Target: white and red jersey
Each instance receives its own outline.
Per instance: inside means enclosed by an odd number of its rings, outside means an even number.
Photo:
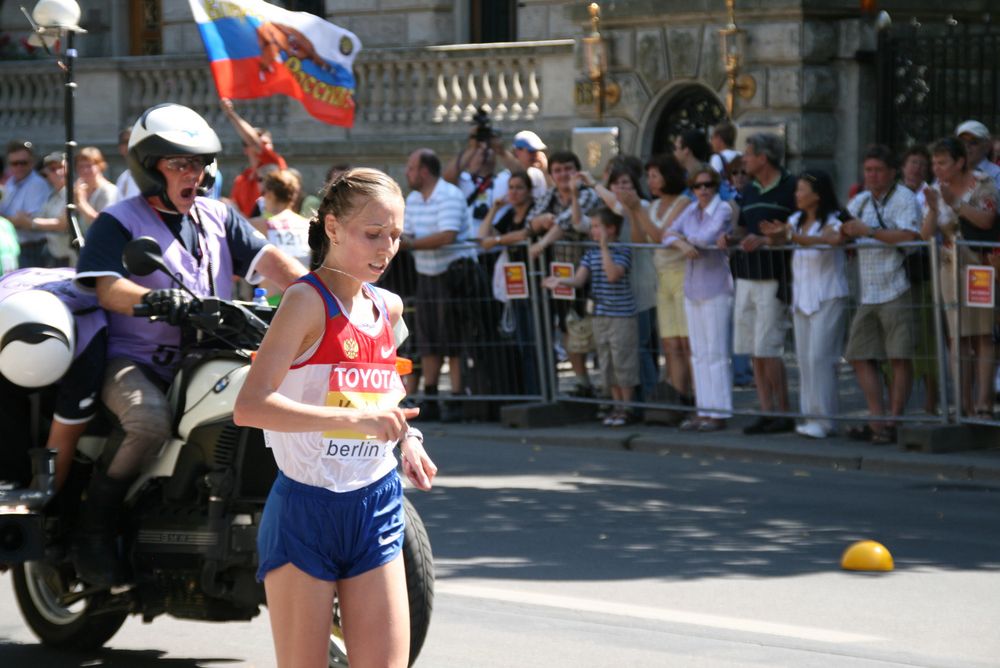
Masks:
[[[306,404],[386,410],[397,405],[406,394],[396,368],[396,348],[385,300],[379,289],[367,284],[362,288],[378,308],[379,316],[371,328],[353,323],[337,299],[313,272],[298,281],[312,286],[324,298],[327,320],[323,336],[293,364],[277,391],[291,400]],[[284,474],[295,481],[339,492],[347,492],[364,487],[380,479],[397,465],[393,450],[395,442],[381,441],[370,435],[347,429],[320,432],[286,432],[264,431],[266,444],[272,449],[278,466]]]
[[[283,252],[309,266],[311,253],[308,243],[309,219],[301,216],[290,210],[286,210],[272,216],[266,216],[267,240]]]

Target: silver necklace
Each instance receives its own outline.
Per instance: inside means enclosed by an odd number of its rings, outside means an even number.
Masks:
[[[357,323],[352,322],[356,326],[361,328],[362,330],[370,333],[379,323],[378,315],[377,312],[374,321],[370,323],[363,322]],[[365,282],[358,279],[352,275],[337,268],[328,266],[322,263],[319,267],[330,271],[342,274],[360,282],[363,286]],[[375,301],[371,299],[373,307],[375,307],[378,313],[378,309],[375,305]],[[330,290],[331,294],[332,290]]]
[[[321,264],[320,267],[321,268],[347,276],[361,283],[366,283],[360,279],[349,273],[334,267],[328,266],[324,264]]]

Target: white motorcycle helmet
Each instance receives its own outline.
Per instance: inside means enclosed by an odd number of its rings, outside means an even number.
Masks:
[[[166,183],[162,174],[156,168],[156,161],[165,156],[193,155],[204,156],[206,164],[211,164],[223,147],[216,133],[200,115],[188,107],[172,103],[164,103],[151,107],[143,112],[132,128],[126,160],[130,172],[144,197],[159,196],[165,198]]]
[[[42,290],[29,290],[11,295],[0,303],[0,374],[12,383],[27,388],[45,387],[58,381],[66,372],[73,361],[75,346],[75,333],[73,316],[63,302],[53,294]]]

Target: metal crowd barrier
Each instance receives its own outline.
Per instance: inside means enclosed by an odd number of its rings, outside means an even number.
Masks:
[[[1000,244],[958,240],[951,247],[942,249],[941,277],[946,297],[944,304],[949,336],[949,355],[948,364],[952,381],[953,402],[956,422],[1000,427],[996,411],[996,401],[998,394],[996,349],[1000,334],[996,307],[997,271],[1000,266]],[[950,286],[958,286],[948,294]]]
[[[547,361],[545,332],[537,325],[545,320],[540,310],[544,305],[536,275],[524,282],[525,298],[502,303],[494,298],[492,285],[494,267],[501,251],[483,252],[478,244],[464,243],[446,247],[443,251],[477,251],[475,260],[453,262],[445,274],[449,292],[443,312],[445,321],[436,323],[442,335],[438,342],[446,347],[461,366],[462,387],[452,387],[450,363],[445,361],[438,384],[438,400],[467,403],[464,412],[467,419],[497,419],[499,405],[517,401],[542,401],[552,395],[547,385]],[[414,391],[422,372],[417,311],[429,310],[433,307],[419,297],[418,288],[421,277],[416,270],[412,252],[400,252],[379,284],[401,296],[404,304],[404,314],[410,333],[398,353],[414,361],[409,397],[419,403],[428,399],[423,390]]]
[[[831,361],[838,369],[837,391],[841,405],[833,421],[955,422],[1000,426],[994,414],[995,387],[990,383],[989,402],[979,413],[965,414],[959,409],[968,395],[970,364],[983,364],[971,387],[983,387],[986,361],[960,346],[958,355],[950,355],[955,328],[962,339],[969,309],[977,308],[976,331],[983,329],[986,311],[995,320],[996,271],[988,258],[1000,256],[1000,244],[957,243],[954,251],[933,242],[911,242],[894,246],[852,244],[840,247],[812,246],[813,250],[844,253],[849,292],[843,345],[858,310],[863,278],[859,276],[858,259],[862,254],[890,250],[906,257],[912,279],[906,311],[899,314],[913,324],[914,351],[908,358],[913,370],[912,389],[902,416],[871,416],[850,363],[841,357]],[[447,366],[441,372],[438,398],[473,404],[487,402],[491,408],[468,408],[468,419],[496,419],[499,405],[522,401],[560,401],[599,405],[610,401],[600,386],[596,355],[587,353],[586,364],[594,395],[575,391],[575,375],[565,354],[565,334],[555,328],[556,317],[565,315],[568,301],[556,299],[540,282],[553,270],[545,256],[529,261],[516,270],[515,292],[525,293],[502,303],[493,296],[493,284],[506,275],[496,269],[500,248],[485,252],[473,243],[449,248],[477,248],[476,268],[455,274],[450,313],[461,322],[451,323],[463,377],[461,392],[453,394]],[[646,315],[653,331],[643,331],[638,345],[642,362],[647,364],[641,392],[628,406],[635,410],[691,411],[694,407],[678,400],[664,382],[666,357],[659,341],[655,312]],[[830,417],[803,413],[799,408],[800,370],[796,356],[790,308],[786,308],[785,346],[781,359],[786,370],[789,410],[762,412],[754,387],[738,386],[733,389],[733,414],[808,419]],[[403,296],[411,336],[399,352],[414,359],[416,376],[420,373],[416,311],[429,306],[418,301],[416,287],[420,278],[408,253],[401,253],[381,284]],[[958,298],[945,296],[950,285],[964,286],[958,297],[967,298],[965,283],[973,282],[972,298],[983,304],[965,308],[958,319]],[[558,242],[552,246],[563,256],[578,257],[594,243]],[[762,257],[786,255],[785,270],[790,272],[792,247],[765,247],[754,252]],[[640,256],[655,253],[659,244],[621,244],[632,248],[634,268]],[[996,327],[991,327],[987,339],[975,339],[981,353],[994,354]],[[882,364],[878,371],[884,386],[893,381],[890,364]],[[794,277],[785,274],[781,280],[795,290]],[[428,398],[421,392],[410,392],[417,401]],[[963,259],[958,263],[948,260],[958,252]],[[525,251],[528,244],[507,248]],[[730,260],[740,250],[729,249]],[[650,380],[648,366],[656,375]]]
[[[835,421],[947,422],[949,413],[948,397],[937,380],[942,375],[942,361],[945,355],[939,330],[934,263],[929,257],[926,267],[914,271],[920,285],[915,300],[910,302],[906,316],[914,323],[915,349],[909,359],[914,368],[914,390],[907,403],[907,411],[901,416],[870,416],[862,394],[850,365],[842,356],[830,362],[838,366],[838,392],[841,410],[832,417]],[[731,412],[722,406],[700,405],[697,410],[711,412],[730,412],[734,415],[780,417],[799,419],[822,419],[830,416],[805,413],[799,410],[799,367],[795,349],[790,307],[786,305],[784,350],[781,358],[786,372],[789,411],[761,411],[755,387],[735,387],[733,391],[733,406]],[[860,304],[860,281],[857,268],[857,256],[862,253],[893,249],[901,256],[922,250],[930,257],[934,250],[927,242],[911,242],[894,246],[849,245],[840,247],[811,246],[810,249],[845,253],[845,273],[848,280],[849,292],[843,345]],[[675,411],[691,411],[693,406],[659,399],[663,393],[657,390],[652,401],[647,398],[629,404],[632,409],[665,409]],[[569,389],[569,378],[563,373],[556,400],[592,403],[608,403],[604,396],[593,399],[575,397]],[[783,263],[786,272],[790,271],[792,246],[780,247],[765,247],[754,252],[764,257],[785,254],[789,259]],[[637,254],[655,252],[660,246],[653,244],[622,244],[633,248],[633,265]],[[793,278],[786,273],[779,281],[794,290]],[[884,377],[892,374],[886,363],[879,371]],[[741,250],[729,249],[730,262]],[[657,357],[658,368],[662,368],[663,354]],[[731,318],[729,326],[731,337],[735,318]],[[729,350],[732,355],[734,341],[730,338]],[[889,402],[887,397],[884,402],[887,411]]]

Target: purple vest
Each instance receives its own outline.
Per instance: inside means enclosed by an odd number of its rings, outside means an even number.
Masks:
[[[105,209],[135,238],[147,236],[156,240],[162,250],[165,263],[177,279],[198,296],[211,296],[210,265],[215,288],[215,296],[230,300],[232,293],[233,264],[226,238],[225,222],[228,217],[228,207],[221,202],[201,197],[196,198],[194,208],[204,231],[197,237],[202,250],[202,259],[200,263],[181,243],[144,198],[134,197],[119,202]],[[115,313],[109,313],[109,336],[108,359],[123,357],[148,366],[165,380],[170,380],[180,360],[181,331],[178,327]],[[129,280],[150,290],[177,287],[168,277],[158,270],[147,276],[130,275]]]
[[[37,289],[52,293],[62,301],[73,315],[76,331],[74,359],[87,347],[97,333],[107,325],[107,316],[104,310],[99,307],[96,296],[85,294],[76,289],[73,283],[75,272],[69,268],[27,268],[4,275],[0,280],[0,303],[11,295],[33,289]]]

